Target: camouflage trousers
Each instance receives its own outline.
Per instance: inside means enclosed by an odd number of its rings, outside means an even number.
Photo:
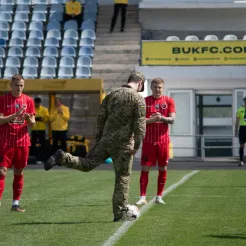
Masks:
[[[123,210],[128,203],[128,198],[130,177],[132,168],[133,156],[129,154],[126,149],[108,147],[102,144],[100,142],[95,145],[87,155],[86,158],[77,157],[70,154],[71,153],[66,153],[63,160],[61,164],[62,166],[82,171],[83,172],[88,172],[94,169],[105,161],[108,157],[112,157],[113,161],[113,165],[115,173],[115,184],[113,196],[112,200],[113,204],[113,212],[115,218],[121,218],[124,214]]]

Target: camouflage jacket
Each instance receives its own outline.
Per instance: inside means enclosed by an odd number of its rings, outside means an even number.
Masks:
[[[98,113],[97,124],[97,132],[96,137],[97,141],[103,141],[106,143],[110,143],[116,146],[120,146],[121,144],[128,143],[134,138],[134,148],[138,149],[145,135],[146,129],[146,106],[144,98],[138,93],[128,85],[125,85],[120,88],[112,92],[105,97],[101,105]]]

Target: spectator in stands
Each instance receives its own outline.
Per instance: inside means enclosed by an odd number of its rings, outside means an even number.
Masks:
[[[45,159],[44,156],[45,152],[46,134],[46,129],[47,123],[49,120],[49,113],[47,108],[41,105],[41,99],[39,98],[35,98],[35,101],[34,99],[36,113],[35,118],[36,123],[31,132],[31,152],[37,159],[37,164],[41,164]],[[40,145],[40,151],[38,151],[37,147],[37,143],[41,144]]]
[[[64,20],[65,22],[71,20],[76,20],[78,24],[78,26],[80,26],[82,22],[82,7],[80,2],[76,0],[68,0],[66,3],[65,7]]]
[[[117,19],[120,9],[121,11],[121,32],[124,32],[124,30],[126,19],[127,8],[128,4],[128,0],[114,0],[114,10],[112,19],[111,24],[110,32],[113,32]]]
[[[56,151],[58,148],[58,144],[59,140],[61,144],[60,148],[65,151],[66,151],[67,143],[66,145],[67,136],[68,122],[70,118],[70,112],[68,107],[63,105],[62,103],[62,99],[56,96],[55,101],[55,107],[51,109],[50,114],[50,118],[52,134],[53,144],[53,151]]]

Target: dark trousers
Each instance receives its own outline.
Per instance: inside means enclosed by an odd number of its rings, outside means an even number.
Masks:
[[[79,29],[80,27],[82,22],[83,16],[82,18],[82,13],[78,15],[73,17],[70,15],[64,14],[64,22],[71,20],[73,20],[77,21]]]
[[[126,18],[127,8],[127,4],[114,4],[114,10],[112,19],[111,24],[111,30],[113,30],[115,26],[120,9],[121,11],[121,29],[123,30],[125,26]]]
[[[64,151],[67,151],[67,146],[66,142],[67,138],[67,131],[52,131],[53,147],[53,152],[54,152],[58,149],[60,148],[61,149]],[[58,147],[59,140],[61,145],[59,146]]]
[[[31,133],[31,155],[35,156],[38,161],[44,161],[45,159],[44,155],[45,153],[46,134],[47,133],[43,130],[33,130]],[[37,143],[39,143],[40,144],[40,148],[37,148]]]

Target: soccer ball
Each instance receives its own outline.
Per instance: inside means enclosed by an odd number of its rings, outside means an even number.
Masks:
[[[127,205],[127,207],[126,216],[127,220],[132,221],[138,218],[139,216],[139,208],[134,205]]]

